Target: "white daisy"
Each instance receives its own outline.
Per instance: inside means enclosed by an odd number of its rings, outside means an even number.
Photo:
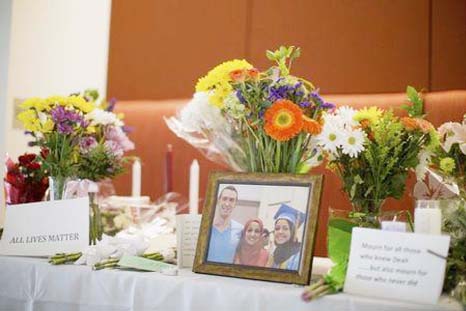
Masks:
[[[85,117],[85,119],[91,122],[91,125],[95,126],[96,125],[112,125],[120,127],[124,125],[122,121],[118,118],[116,114],[97,108],[88,113]]]
[[[342,132],[344,131],[341,127],[337,126],[333,123],[327,123],[326,121],[322,131],[318,136],[317,139],[319,143],[325,151],[332,153],[336,152],[337,148],[341,146]]]
[[[344,138],[343,140],[342,138],[342,152],[345,154],[349,155],[351,157],[357,157],[359,153],[363,151],[365,148],[364,149],[364,144],[366,136],[365,132],[359,129],[355,130],[351,130],[346,132]]]
[[[354,119],[354,116],[356,112],[354,109],[348,106],[343,106],[339,108],[338,109],[336,113],[340,116],[341,122],[345,125],[343,126],[348,127],[350,128],[357,125],[357,123]]]

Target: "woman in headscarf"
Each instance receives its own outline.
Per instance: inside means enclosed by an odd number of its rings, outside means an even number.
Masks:
[[[270,255],[267,265],[267,267],[290,270],[298,270],[300,261],[301,245],[296,236],[296,230],[302,222],[304,218],[304,213],[284,204],[282,205],[275,215],[274,235],[275,249]]]
[[[243,265],[265,267],[269,256],[268,252],[264,249],[263,240],[263,232],[264,230],[262,221],[259,219],[252,219],[247,221],[242,232],[240,240],[235,254],[234,263]]]

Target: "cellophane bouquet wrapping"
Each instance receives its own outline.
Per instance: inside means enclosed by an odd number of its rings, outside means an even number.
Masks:
[[[320,150],[315,143],[314,137],[322,131],[322,113],[335,108],[333,104],[325,102],[311,82],[290,74],[292,64],[300,55],[300,49],[293,47],[281,47],[275,51],[266,51],[267,58],[276,64],[265,71],[260,71],[245,60],[231,60],[216,66],[197,82],[196,89],[192,99],[176,116],[166,118],[167,125],[177,135],[198,149],[209,159],[225,166],[234,171],[275,173],[306,173],[313,167],[319,164],[322,159]]]
[[[414,194],[417,199],[430,200],[439,200],[442,211],[442,232],[449,234],[451,238],[444,285],[444,291],[459,300],[462,304],[466,306],[466,114],[461,122],[448,122],[441,125],[437,131],[440,138],[440,145],[434,150],[428,150],[422,154],[422,160],[416,170],[418,181],[415,187]]]
[[[42,164],[38,159],[37,155],[33,153],[27,153],[18,157],[18,161],[14,162],[8,155],[5,162],[6,172],[4,180],[5,193],[6,197],[6,203],[10,205],[42,201],[48,188],[48,180],[46,174],[43,169]]]

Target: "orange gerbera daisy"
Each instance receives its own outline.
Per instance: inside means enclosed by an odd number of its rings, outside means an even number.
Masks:
[[[303,129],[303,113],[299,106],[289,100],[278,100],[269,108],[265,111],[265,124],[264,129],[267,134],[278,141],[286,141],[296,136]]]
[[[320,133],[322,130],[322,125],[317,121],[308,117],[309,116],[303,115],[303,129],[304,131],[313,135],[315,135],[320,134]]]
[[[400,119],[405,128],[409,131],[413,131],[417,129],[418,127],[418,123],[417,125],[416,119],[409,117],[404,117]]]

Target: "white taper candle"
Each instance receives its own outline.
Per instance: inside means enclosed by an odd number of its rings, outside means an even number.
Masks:
[[[132,171],[132,196],[135,197],[140,197],[141,195],[141,176],[142,174],[141,163],[139,159],[137,159],[133,162]]]

